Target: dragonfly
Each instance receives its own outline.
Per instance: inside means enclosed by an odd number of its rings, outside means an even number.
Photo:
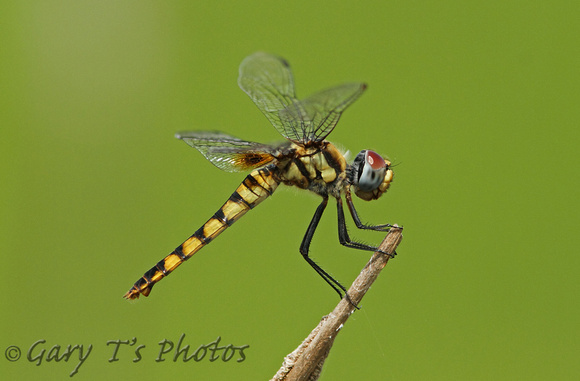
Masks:
[[[314,94],[302,100],[298,100],[295,94],[294,81],[290,66],[284,58],[261,52],[246,57],[240,65],[238,84],[275,128],[288,141],[279,145],[269,145],[240,139],[222,132],[210,131],[192,131],[177,133],[176,137],[199,151],[202,155],[219,169],[232,172],[251,171],[218,211],[183,243],[144,274],[123,297],[136,300],[141,295],[148,296],[154,285],[212,241],[246,213],[271,196],[280,184],[296,187],[313,192],[322,198],[302,240],[299,250],[305,261],[341,296],[349,297],[345,287],[313,261],[309,254],[312,238],[331,197],[337,201],[339,243],[347,247],[377,252],[378,247],[352,240],[347,231],[343,202],[343,196],[357,228],[378,231],[387,231],[394,226],[390,224],[371,225],[363,224],[354,206],[351,192],[361,199],[367,201],[376,200],[386,192],[393,179],[391,162],[374,151],[364,150],[359,152],[350,165],[336,146],[326,140],[337,124],[344,110],[360,97],[367,87],[366,83],[346,83]]]

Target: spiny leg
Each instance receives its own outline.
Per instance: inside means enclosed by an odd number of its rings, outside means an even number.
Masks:
[[[358,242],[355,242],[351,240],[348,234],[346,224],[343,207],[342,199],[338,196],[337,200],[338,224],[339,242],[343,245],[347,247],[370,251],[377,251],[389,255],[392,259],[396,253],[391,254],[385,253],[378,248],[378,247]]]
[[[354,205],[350,192],[346,192],[345,198],[351,215],[354,221],[357,228],[362,229],[377,231],[389,231],[393,225],[389,224],[369,225],[363,224],[360,219]]]
[[[362,229],[377,231],[389,231],[394,226],[391,224],[367,225],[362,223],[359,217],[351,197],[351,193],[347,191],[345,196],[350,213],[357,228]],[[392,259],[396,255],[397,255],[396,251],[390,255]],[[397,226],[399,229],[403,229],[402,225],[401,227]]]
[[[328,202],[328,196],[323,196],[323,201],[318,207],[309,225],[300,247],[300,252],[303,257],[314,270],[338,293],[341,298],[343,297],[342,291],[344,293],[351,304],[358,308],[350,299],[345,287],[337,281],[312,260],[308,255],[310,244],[315,231]]]

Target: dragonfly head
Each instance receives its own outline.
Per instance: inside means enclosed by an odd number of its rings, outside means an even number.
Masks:
[[[393,172],[391,168],[391,163],[372,150],[363,150],[355,157],[350,174],[350,180],[354,187],[355,194],[360,198],[367,201],[378,199],[388,188],[393,178]]]

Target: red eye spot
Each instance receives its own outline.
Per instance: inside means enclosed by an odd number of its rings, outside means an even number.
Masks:
[[[367,151],[366,159],[367,163],[371,166],[372,169],[377,170],[386,167],[386,163],[382,157],[373,151],[368,150],[370,151]]]

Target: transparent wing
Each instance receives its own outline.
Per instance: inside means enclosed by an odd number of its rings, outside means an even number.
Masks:
[[[241,140],[241,139],[216,131],[187,131],[178,133],[175,136],[198,150],[207,159],[217,167],[225,171],[233,172],[246,171],[265,165],[276,158],[271,153],[275,150],[270,146],[263,144]]]
[[[282,135],[286,138],[295,141],[300,140],[300,136],[299,132],[286,127],[283,123],[280,118],[279,112],[297,101],[296,99],[293,78],[290,67],[287,61],[279,57],[267,54],[268,53],[259,52],[251,55],[244,59],[240,65],[238,83],[240,87],[252,100],[278,131]]]
[[[244,59],[240,66],[240,71],[238,82],[242,90],[248,94],[253,101],[278,131],[286,138],[296,143],[304,145],[310,142],[321,141],[333,130],[343,111],[359,97],[366,90],[366,85],[362,83],[350,83],[335,87],[315,94],[301,101],[296,100],[293,78],[289,64],[282,58],[265,53],[259,52]]]
[[[363,93],[366,88],[366,84],[362,83],[348,83],[319,92],[305,99],[287,107],[279,113],[283,125],[288,126],[293,131],[300,131],[300,141],[303,145],[304,143],[321,141],[327,137],[337,124],[343,111],[355,101]]]

